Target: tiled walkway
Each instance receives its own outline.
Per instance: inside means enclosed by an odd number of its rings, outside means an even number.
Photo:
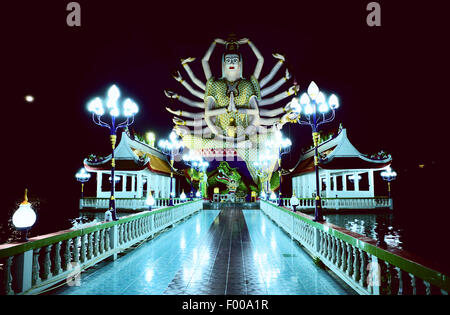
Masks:
[[[55,294],[148,294],[231,295],[264,294],[274,295],[285,294],[354,294],[351,290],[339,283],[325,271],[317,267],[305,252],[259,210],[226,209],[221,211],[215,210],[205,210],[125,255],[113,262],[104,263],[81,275],[81,286],[65,287],[58,290]]]

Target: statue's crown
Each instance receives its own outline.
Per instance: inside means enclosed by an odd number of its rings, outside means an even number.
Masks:
[[[227,40],[227,42],[225,46],[226,51],[225,54],[239,54],[239,46],[237,38],[235,34],[230,34]]]
[[[237,42],[227,42],[226,47],[226,54],[239,54],[239,46]]]

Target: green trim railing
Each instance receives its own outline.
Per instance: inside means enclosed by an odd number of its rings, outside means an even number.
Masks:
[[[431,295],[440,294],[447,295],[450,290],[450,280],[448,276],[439,271],[406,252],[394,249],[384,249],[377,246],[375,240],[357,234],[331,224],[314,222],[312,217],[302,213],[296,213],[266,201],[261,200],[261,209],[264,213],[301,244],[313,256],[321,260],[328,268],[360,294],[387,295]]]
[[[74,230],[67,230],[32,238],[26,243],[0,245],[0,294],[6,295],[17,294],[35,294],[40,293],[59,283],[74,281],[81,271],[94,265],[107,258],[117,259],[117,254],[148,238],[179,221],[202,209],[203,205],[202,200],[196,200],[148,212],[143,212],[124,217],[117,221],[101,223],[91,226]]]

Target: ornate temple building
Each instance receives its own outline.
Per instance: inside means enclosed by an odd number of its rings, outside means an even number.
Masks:
[[[133,139],[125,132],[123,132],[119,143],[114,151],[115,161],[115,198],[118,209],[123,209],[134,210],[147,208],[145,201],[150,192],[157,199],[168,198],[170,193],[171,167],[165,155],[159,150],[140,141]],[[111,155],[104,158],[99,158],[92,155],[84,160],[84,165],[87,171],[96,173],[96,194],[94,197],[82,198],[80,202],[80,209],[107,209],[109,204],[109,200],[111,193]],[[173,187],[176,188],[176,181],[174,176],[172,182]]]
[[[340,129],[337,135],[321,143],[318,147],[318,152],[320,156],[319,162],[320,190],[321,198],[338,198],[342,200],[358,199],[375,200],[375,184],[374,173],[389,167],[392,161],[392,157],[383,153],[370,157],[361,153],[352,145],[347,136],[347,129]],[[316,195],[316,181],[314,163],[314,147],[305,152],[295,167],[290,172],[292,179],[292,188],[298,198],[314,198]],[[376,207],[377,202],[370,202],[363,208],[369,208]]]

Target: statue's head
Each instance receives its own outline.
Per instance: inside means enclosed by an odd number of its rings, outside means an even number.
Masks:
[[[226,51],[222,57],[222,77],[230,81],[234,81],[242,77],[242,56],[239,52],[239,45],[235,42],[230,42],[226,44]]]

